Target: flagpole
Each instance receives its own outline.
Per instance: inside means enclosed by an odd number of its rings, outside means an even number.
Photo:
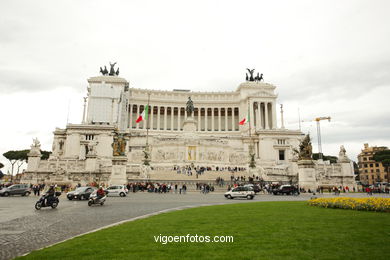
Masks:
[[[147,131],[146,142],[146,146],[148,146],[148,140],[149,124],[149,112],[150,106],[149,108],[150,98],[150,92],[148,92],[148,100],[147,107],[148,109],[146,117],[147,117],[147,123],[146,121],[147,126],[146,127]],[[151,112],[152,114],[152,111]]]

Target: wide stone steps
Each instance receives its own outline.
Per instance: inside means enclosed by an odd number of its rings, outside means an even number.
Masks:
[[[156,171],[152,170],[150,173],[150,179],[167,180],[195,180],[214,181],[219,177],[224,179],[226,181],[230,181],[232,175],[235,177],[241,176],[245,176],[248,177],[248,173],[244,171],[240,172],[234,172],[234,173],[227,171],[206,171],[202,174],[197,177],[195,172],[193,170],[193,175],[182,174],[184,173],[179,174],[175,171]]]

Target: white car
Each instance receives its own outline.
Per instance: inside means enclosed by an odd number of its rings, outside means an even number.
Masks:
[[[242,198],[253,199],[255,195],[255,193],[251,187],[244,187],[241,186],[234,188],[224,194],[225,197],[229,199],[238,198]]]
[[[105,191],[107,192],[107,196],[119,196],[124,197],[128,194],[128,190],[125,185],[115,185],[108,187]]]

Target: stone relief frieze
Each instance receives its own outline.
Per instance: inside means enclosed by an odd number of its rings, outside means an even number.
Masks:
[[[229,156],[229,162],[235,164],[239,164],[246,163],[248,160],[248,156],[247,156],[243,153],[231,153]]]

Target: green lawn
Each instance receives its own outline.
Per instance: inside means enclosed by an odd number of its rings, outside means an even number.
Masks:
[[[203,207],[167,213],[128,223],[70,240],[46,249],[34,252],[23,258],[32,259],[153,259],[344,259],[385,259],[390,247],[390,213],[363,212],[351,210],[329,209],[308,206],[305,202],[259,202],[251,203]],[[155,242],[154,236],[165,235],[229,235],[234,236],[234,243],[169,243],[165,245]]]

